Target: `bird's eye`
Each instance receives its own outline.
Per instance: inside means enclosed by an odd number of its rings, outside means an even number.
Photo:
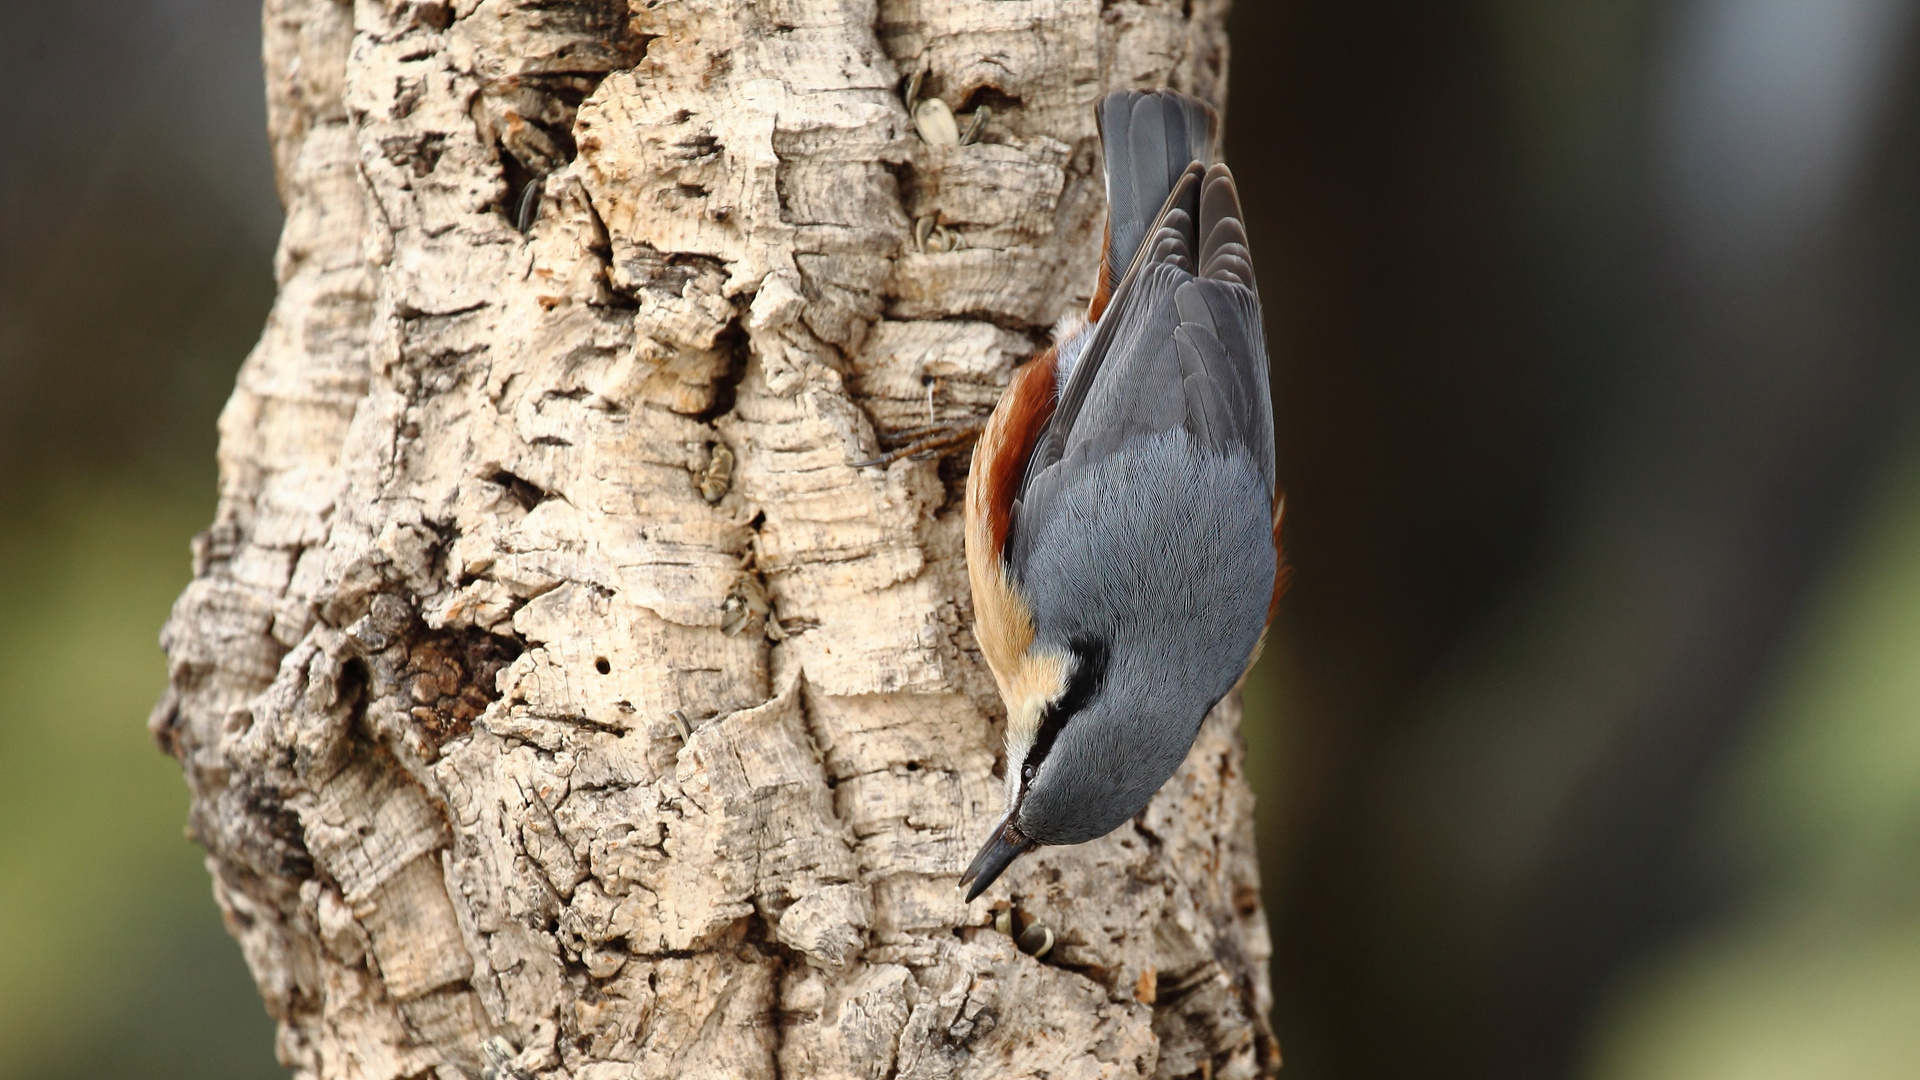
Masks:
[[[1031,781],[1034,777],[1037,771],[1036,765],[1032,764],[1025,764],[1022,769],[1022,776],[1024,780]]]

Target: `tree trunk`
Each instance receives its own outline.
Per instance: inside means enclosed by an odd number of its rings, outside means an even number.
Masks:
[[[1030,855],[995,889],[1014,909],[962,904],[955,878],[999,815],[1002,707],[971,636],[961,533],[965,454],[858,468],[904,429],[982,416],[1051,323],[1090,294],[1103,215],[1092,104],[1109,87],[1170,85],[1219,102],[1225,82],[1224,0],[633,0],[407,3],[267,0],[265,49],[272,132],[287,215],[276,305],[221,420],[221,505],[164,637],[173,676],[152,728],[184,766],[217,897],[280,1026],[279,1055],[303,1077],[1226,1077],[1270,1074],[1279,1056],[1266,1026],[1268,949],[1232,698],[1209,719],[1185,767],[1133,824],[1096,843]],[[902,94],[915,71],[921,99],[943,98],[980,137],[964,145],[911,121]]]

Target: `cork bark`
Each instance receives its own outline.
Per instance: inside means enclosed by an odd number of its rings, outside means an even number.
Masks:
[[[302,1078],[1249,1077],[1278,1068],[1266,1017],[1268,951],[1233,698],[1208,720],[1186,766],[1136,821],[1101,842],[1028,856],[983,901],[964,906],[955,879],[1000,813],[1002,709],[972,636],[960,527],[966,453],[862,466],[917,426],[984,417],[1017,364],[1091,291],[1103,212],[1092,104],[1108,88],[1170,85],[1220,103],[1225,76],[1224,0],[487,0],[429,3],[267,0],[265,54],[271,130],[287,221],[277,260],[278,300],[221,419],[220,505],[165,634],[172,683],[150,726],[183,765],[216,896],[279,1025],[278,1056]]]

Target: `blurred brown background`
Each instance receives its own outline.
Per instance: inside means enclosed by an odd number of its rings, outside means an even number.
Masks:
[[[1268,312],[1295,583],[1249,698],[1282,1042],[1297,1080],[1749,1080],[1920,1076],[1920,304],[1920,104],[1914,0],[1344,0],[1241,0],[1227,150],[1245,189]],[[187,574],[186,539],[212,515],[214,418],[271,299],[270,261],[279,218],[264,135],[253,0],[15,0],[0,50],[0,574],[0,970],[0,1077],[273,1077],[272,1033],[182,830],[186,791],[141,727],[165,674],[153,637]]]

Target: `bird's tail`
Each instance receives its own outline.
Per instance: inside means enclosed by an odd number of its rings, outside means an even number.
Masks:
[[[1102,100],[1096,112],[1105,153],[1108,224],[1101,279],[1091,315],[1097,318],[1188,165],[1198,160],[1203,166],[1212,164],[1216,155],[1218,116],[1206,103],[1170,90],[1146,91],[1115,91]]]

